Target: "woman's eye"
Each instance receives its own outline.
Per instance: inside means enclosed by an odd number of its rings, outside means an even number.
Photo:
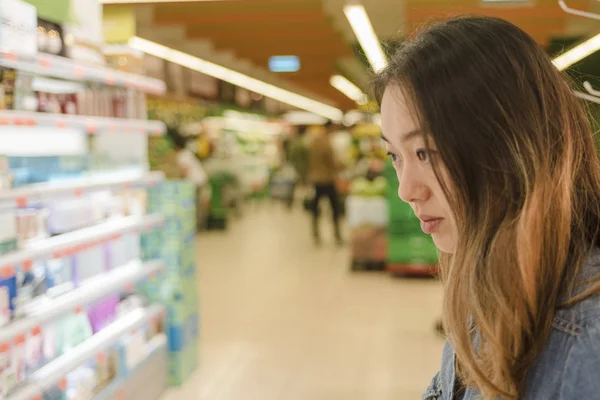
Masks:
[[[399,157],[395,154],[391,152],[387,152],[387,154],[392,160],[393,164],[397,164],[399,160]]]
[[[425,162],[429,160],[428,152],[425,150],[418,150],[416,153],[417,157],[420,161]]]

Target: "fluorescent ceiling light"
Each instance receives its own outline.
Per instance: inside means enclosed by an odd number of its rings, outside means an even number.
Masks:
[[[350,81],[344,77],[340,75],[335,75],[330,78],[330,84],[349,98],[355,101],[358,105],[363,105],[367,103],[367,96],[360,88],[355,85]]]
[[[570,66],[587,57],[600,49],[600,34],[597,35],[580,44],[558,56],[552,61],[556,68],[560,70],[560,71],[564,70]]]
[[[216,78],[265,96],[301,109],[313,112],[335,121],[340,121],[343,115],[342,111],[334,107],[281,88],[219,65],[182,52],[139,37],[132,37],[129,42],[129,46],[146,53],[155,56]]]
[[[388,63],[387,57],[384,53],[379,40],[375,32],[364,7],[361,5],[346,5],[344,8],[344,12],[352,28],[374,71],[378,72],[385,67]]]
[[[105,4],[140,4],[147,3],[145,4],[152,3],[171,3],[192,2],[215,1],[229,1],[227,0],[100,0],[100,3]]]

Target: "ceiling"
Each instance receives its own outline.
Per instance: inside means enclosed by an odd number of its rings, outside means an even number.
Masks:
[[[228,66],[272,83],[278,84],[346,110],[355,107],[354,103],[328,84],[331,75],[341,73],[364,88],[369,82],[369,73],[364,61],[356,55],[355,37],[343,13],[343,7],[347,0],[228,0],[146,5],[138,5],[138,35],[202,57],[220,60]],[[532,0],[525,3],[488,3],[481,0],[364,0],[363,3],[380,38],[385,41],[402,38],[429,20],[467,13],[497,16],[513,22],[532,35],[544,47],[555,37],[584,37],[600,31],[598,23],[584,19],[570,16],[560,9],[556,0]],[[275,74],[268,72],[268,58],[274,55],[297,55],[301,62],[300,72]],[[600,7],[599,0],[567,0],[570,7],[589,10]]]

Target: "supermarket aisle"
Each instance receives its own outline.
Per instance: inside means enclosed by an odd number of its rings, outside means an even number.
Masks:
[[[441,293],[438,281],[430,281],[393,279],[382,273],[348,273],[348,251],[329,244],[315,250],[310,239],[308,217],[299,211],[291,214],[280,208],[265,205],[245,210],[243,218],[234,221],[229,232],[203,234],[198,241],[201,303],[201,329],[200,366],[196,374],[181,388],[170,392],[164,399],[257,400],[418,399],[438,366],[443,343],[433,332],[433,324],[440,307]]]

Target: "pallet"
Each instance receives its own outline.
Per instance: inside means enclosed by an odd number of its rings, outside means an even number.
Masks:
[[[351,271],[386,271],[386,265],[384,261],[364,260],[352,260],[351,267]]]

